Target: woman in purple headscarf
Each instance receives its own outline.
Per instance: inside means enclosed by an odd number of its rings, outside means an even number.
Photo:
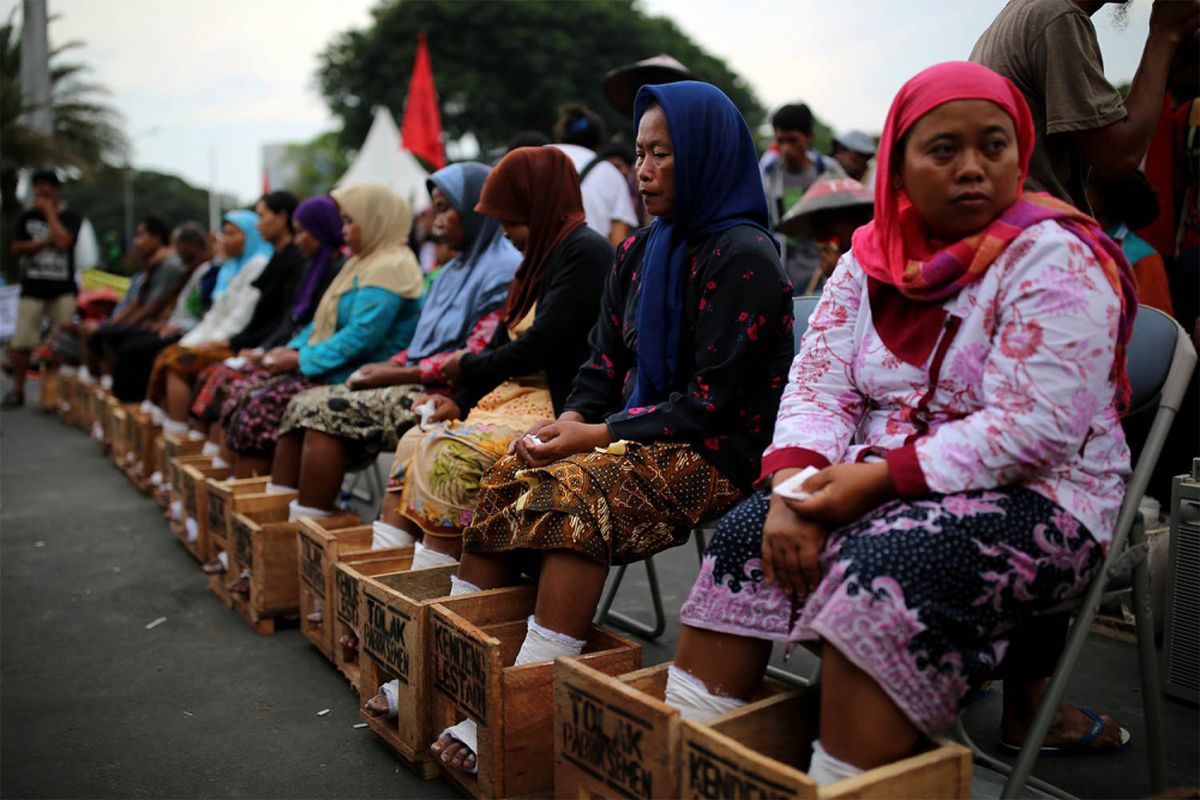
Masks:
[[[274,318],[263,320],[256,325],[255,320],[231,340],[238,358],[208,368],[201,374],[190,412],[207,431],[211,445],[206,449],[216,455],[223,437],[218,422],[224,402],[240,381],[255,374],[264,353],[287,342],[311,321],[320,298],[340,269],[345,258],[340,251],[344,244],[341,216],[336,203],[325,194],[305,199],[293,213],[294,242],[305,259],[303,268],[295,271],[283,285],[275,307],[278,311]]]

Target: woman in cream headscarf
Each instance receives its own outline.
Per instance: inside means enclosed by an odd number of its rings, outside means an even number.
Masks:
[[[232,390],[221,413],[228,447],[235,455],[235,475],[242,476],[268,473],[280,422],[289,400],[297,393],[326,382],[343,382],[358,366],[380,360],[409,345],[422,304],[423,277],[416,259],[406,243],[413,219],[410,205],[382,183],[364,183],[331,192],[343,216],[345,238],[352,255],[321,299],[312,322],[285,346],[269,351],[263,359],[263,368]]]

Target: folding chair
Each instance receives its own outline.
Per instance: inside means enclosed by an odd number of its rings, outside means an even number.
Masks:
[[[649,640],[658,639],[666,629],[666,618],[654,558],[650,556],[644,560],[647,573],[652,606],[654,613],[654,623],[650,625],[624,614],[612,611],[611,608],[629,565],[620,566],[611,585],[605,594],[599,607],[596,618],[596,624],[608,624]],[[819,299],[819,295],[806,295],[793,298],[794,324],[793,328],[794,348],[797,352],[810,317]],[[707,531],[716,526],[708,525],[694,529],[692,535],[696,545],[698,558],[702,561],[707,541]],[[768,671],[774,677],[787,681],[802,680],[788,672],[772,667]]]
[[[1001,798],[1018,798],[1026,784],[1056,797],[1073,798],[1060,788],[1029,776],[1101,604],[1109,597],[1131,591],[1135,617],[1143,709],[1147,732],[1146,750],[1153,792],[1166,789],[1166,763],[1163,735],[1161,697],[1151,609],[1147,557],[1149,549],[1138,507],[1186,390],[1198,356],[1187,334],[1171,317],[1155,309],[1141,305],[1128,349],[1128,369],[1132,390],[1130,414],[1154,412],[1153,423],[1128,484],[1105,562],[1083,599],[1061,604],[1043,614],[1073,612],[1077,615],[1047,691],[1015,763],[1011,766],[982,752],[965,733],[960,720],[955,732],[972,751],[977,762],[1008,776]]]

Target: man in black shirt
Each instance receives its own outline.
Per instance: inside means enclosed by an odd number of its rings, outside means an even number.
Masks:
[[[75,281],[74,247],[82,222],[81,216],[61,206],[61,182],[53,170],[39,170],[32,175],[33,206],[19,216],[10,252],[20,258],[22,278],[16,330],[10,346],[10,361],[14,383],[13,388],[0,404],[4,409],[24,404],[24,382],[31,352],[41,340],[43,321],[48,318],[52,328],[68,322],[74,313],[77,289]]]

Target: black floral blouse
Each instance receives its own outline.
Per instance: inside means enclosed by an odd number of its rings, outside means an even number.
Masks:
[[[690,277],[685,289],[685,323],[674,388],[667,399],[651,406],[624,410],[636,379],[637,311],[641,289],[640,272],[649,229],[637,232],[620,246],[601,299],[600,317],[590,334],[591,356],[579,371],[564,410],[579,412],[588,422],[607,422],[613,438],[637,441],[667,440],[687,442],[729,479],[747,489],[758,476],[761,454],[770,442],[779,403],[793,355],[792,326],[792,286],[783,272],[775,246],[763,232],[751,226],[739,226],[698,240],[690,251]]]

